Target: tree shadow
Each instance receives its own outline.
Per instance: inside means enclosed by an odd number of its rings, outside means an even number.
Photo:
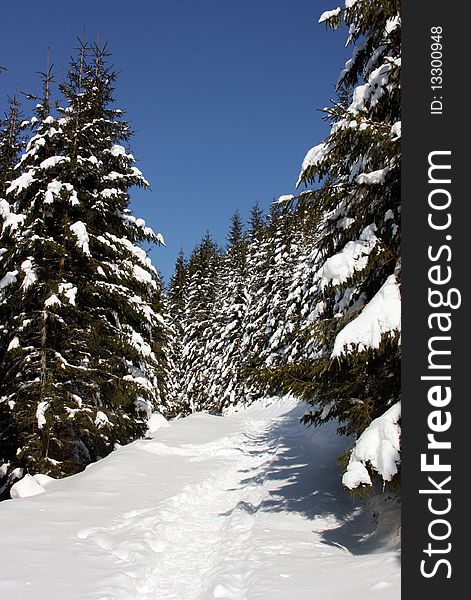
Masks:
[[[263,443],[252,443],[250,454],[261,457],[267,455],[265,462],[250,475],[242,479],[240,487],[244,488],[251,485],[264,485],[269,492],[258,506],[241,501],[231,510],[244,510],[252,514],[259,511],[274,512],[296,512],[315,522],[326,518],[339,525],[328,529],[312,530],[319,534],[324,544],[344,548],[353,554],[363,554],[375,552],[388,545],[387,537],[392,533],[386,526],[381,532],[374,511],[358,498],[352,498],[341,482],[341,472],[335,459],[349,447],[351,441],[336,433],[337,423],[330,422],[317,429],[310,429],[298,423],[306,408],[301,405],[286,414],[269,432],[269,449],[267,453],[266,433]],[[246,468],[242,473],[250,473]]]

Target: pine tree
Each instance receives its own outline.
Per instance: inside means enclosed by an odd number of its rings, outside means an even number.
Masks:
[[[22,133],[28,122],[21,122],[19,99],[17,94],[8,99],[8,109],[4,115],[4,119],[0,120],[0,222],[2,230],[0,234],[2,242],[1,256],[6,250],[5,246],[9,244],[11,236],[11,231],[15,229],[18,225],[18,220],[14,214],[10,205],[6,199],[6,192],[12,180],[16,178],[19,174],[14,171],[15,166],[20,152],[22,148]]]
[[[264,294],[269,300],[265,315],[265,329],[267,336],[266,346],[260,355],[265,367],[271,367],[286,363],[290,354],[291,336],[293,324],[290,318],[289,292],[292,276],[299,251],[299,236],[301,229],[300,224],[289,206],[277,202],[272,205],[267,231],[270,247],[270,259],[268,271],[265,280],[265,289]]]
[[[217,402],[217,398],[212,398],[209,394],[212,364],[209,350],[212,337],[214,317],[214,310],[220,261],[220,251],[208,232],[189,258],[188,275],[183,323],[182,359],[181,363],[182,393],[181,397],[183,404],[187,406],[191,412],[205,410],[212,411]]]
[[[188,266],[182,249],[181,248],[176,261],[174,273],[170,280],[166,296],[168,304],[170,317],[172,324],[172,335],[169,344],[169,360],[171,363],[171,368],[169,372],[170,384],[169,396],[181,414],[189,411],[189,407],[182,395],[182,371],[183,367],[182,363],[183,351],[184,326],[188,273]]]
[[[319,406],[304,418],[307,423],[321,424],[325,419],[340,419],[340,433],[358,435],[400,399],[399,293],[400,275],[400,7],[396,0],[346,2],[346,9],[326,12],[319,20],[334,30],[344,22],[349,26],[349,44],[356,44],[355,51],[342,72],[338,84],[338,101],[325,112],[331,124],[330,134],[323,142],[310,150],[304,159],[298,184],[318,181],[321,185],[317,190],[304,194],[302,201],[308,208],[321,216],[316,241],[318,249],[314,261],[313,293],[317,298],[313,313],[315,320],[311,330],[314,359],[281,368],[272,373],[271,382],[276,389],[289,389]]]
[[[120,111],[112,108],[115,73],[107,66],[108,48],[81,44],[77,58],[72,61],[67,81],[59,87],[67,102],[55,117],[50,97],[51,72],[44,74],[44,100],[38,104],[33,134],[16,168],[22,172],[6,189],[7,199],[24,220],[15,233],[15,246],[6,253],[1,281],[0,384],[3,459],[11,480],[26,471],[62,476],[77,472],[89,463],[109,453],[118,444],[127,443],[146,432],[146,416],[154,409],[165,410],[165,363],[162,356],[166,333],[161,321],[162,281],[140,244],[146,242],[160,243],[164,240],[129,212],[130,186],[149,186],[140,171],[133,164],[134,158],[123,146],[132,134]]]
[[[291,229],[291,244],[289,250],[289,263],[286,264],[285,283],[287,291],[285,316],[280,333],[280,337],[283,341],[283,351],[281,364],[288,364],[316,357],[316,345],[311,334],[312,323],[317,319],[316,308],[318,300],[317,286],[313,283],[318,266],[317,263],[319,252],[317,245],[317,233],[318,219],[315,211],[308,210],[302,203],[291,207],[291,200],[295,198],[291,196],[287,208],[293,212],[288,219]]]
[[[258,371],[263,364],[260,358],[262,350],[266,347],[267,341],[264,322],[269,300],[265,292],[265,283],[268,271],[271,252],[267,237],[267,226],[266,219],[257,203],[252,210],[248,225],[247,238],[248,243],[247,256],[246,305],[242,330],[241,353],[243,360],[243,371],[248,390],[247,397],[249,401],[263,396],[265,389],[265,384],[261,382]]]
[[[296,233],[291,209],[280,203],[273,203],[267,222],[260,228],[251,229],[248,260],[250,277],[248,284],[248,298],[247,315],[242,346],[244,358],[249,379],[256,387],[256,379],[261,383],[260,371],[286,362],[290,350],[286,332],[290,325],[285,319],[288,308],[288,295],[292,273],[299,248],[295,242]],[[260,388],[259,393],[264,393],[265,383]]]
[[[21,149],[21,142],[20,138],[22,127],[18,95],[15,93],[14,97],[8,98],[8,109],[4,116],[4,118],[1,122],[0,131],[0,194],[4,195],[9,182],[12,176],[13,170],[16,164],[18,155]]]
[[[229,407],[246,401],[246,388],[242,375],[242,363],[241,342],[246,305],[247,253],[247,242],[242,221],[237,210],[232,218],[228,241],[228,247],[221,261],[212,327],[214,332],[208,347],[208,352],[211,357],[211,378],[210,397],[216,400],[213,410],[220,412]]]

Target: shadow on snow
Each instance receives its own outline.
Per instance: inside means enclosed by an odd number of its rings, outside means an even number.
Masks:
[[[329,422],[320,428],[308,428],[298,422],[306,409],[302,404],[284,415],[263,438],[251,439],[250,444],[255,448],[249,452],[254,455],[266,456],[266,461],[252,470],[240,471],[249,475],[241,480],[241,488],[265,484],[269,491],[267,495],[258,506],[244,501],[239,502],[226,516],[237,510],[242,510],[252,515],[260,511],[298,513],[313,521],[331,518],[333,523],[330,529],[313,530],[324,544],[343,548],[354,554],[365,554],[377,551],[386,545],[390,532],[375,532],[376,526],[375,515],[361,501],[353,499],[341,484],[341,473],[336,461],[337,457],[348,448],[349,442],[347,438],[336,433],[337,423]],[[267,436],[270,447],[267,452]]]

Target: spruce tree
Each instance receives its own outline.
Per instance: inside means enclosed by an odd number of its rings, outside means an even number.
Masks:
[[[248,224],[247,239],[248,243],[247,258],[246,306],[243,324],[241,344],[241,352],[243,359],[243,371],[246,381],[248,399],[253,400],[264,395],[265,385],[261,380],[258,370],[262,367],[261,353],[267,344],[267,337],[264,324],[269,300],[265,292],[265,286],[271,253],[267,232],[267,225],[266,220],[258,204],[252,209]]]
[[[317,252],[314,259],[313,295],[317,297],[313,312],[314,320],[311,331],[314,358],[274,370],[270,381],[276,389],[289,389],[318,406],[304,418],[307,423],[321,424],[325,419],[339,418],[341,433],[360,435],[370,423],[400,400],[400,347],[399,342],[400,258],[400,5],[396,0],[346,1],[345,9],[325,12],[319,20],[334,30],[344,22],[349,28],[348,44],[356,44],[351,60],[347,62],[338,82],[338,100],[325,113],[331,125],[329,137],[308,152],[303,162],[298,184],[321,183],[319,188],[303,195],[300,200],[311,210],[320,215],[320,223],[316,235]]]
[[[232,218],[228,239],[228,245],[225,253],[221,260],[213,322],[213,334],[208,347],[208,352],[212,358],[210,396],[216,400],[215,404],[212,408],[220,412],[229,407],[246,401],[246,388],[242,375],[242,363],[241,342],[246,306],[247,252],[247,242],[242,221],[237,210]]]
[[[213,333],[214,309],[221,256],[219,249],[208,232],[189,258],[183,325],[181,372],[182,387],[181,394],[182,401],[191,412],[204,410],[213,411],[218,399],[211,397],[209,392],[210,388],[212,363],[211,359],[210,348]]]
[[[19,153],[21,149],[21,133],[24,125],[21,121],[19,100],[16,92],[13,96],[8,98],[8,109],[5,113],[4,117],[0,122],[0,193],[3,198],[9,182],[12,178],[13,170],[16,164]]]
[[[118,444],[126,443],[145,433],[147,415],[156,408],[165,411],[164,361],[162,354],[166,334],[161,313],[162,280],[140,245],[143,241],[160,244],[163,240],[129,211],[130,186],[149,187],[126,147],[132,132],[119,110],[112,107],[116,75],[108,65],[108,48],[82,44],[70,67],[67,80],[60,87],[66,102],[55,117],[50,96],[51,74],[46,72],[43,101],[38,104],[33,133],[16,169],[22,173],[7,187],[6,198],[23,221],[15,233],[15,245],[5,254],[1,281],[0,386],[3,461],[11,481],[26,471],[62,476],[82,470],[88,463],[108,454]]]
[[[12,180],[20,174],[14,170],[20,152],[22,148],[23,138],[23,131],[29,123],[21,120],[19,100],[17,93],[13,97],[8,97],[8,109],[5,113],[4,117],[0,122],[0,222],[1,228],[0,237],[2,241],[2,248],[0,252],[3,255],[11,238],[11,231],[15,229],[18,225],[18,220],[6,198],[6,192]]]
[[[289,340],[285,337],[288,326],[286,319],[288,307],[288,294],[293,270],[297,254],[299,248],[295,242],[296,232],[294,226],[292,210],[280,203],[273,203],[266,223],[261,227],[251,227],[249,234],[250,239],[248,259],[249,279],[247,285],[248,300],[246,320],[242,345],[247,374],[254,384],[257,378],[262,383],[261,370],[285,363],[289,352]],[[265,389],[264,383],[261,389]]]
[[[169,371],[169,396],[181,414],[189,411],[189,407],[182,394],[182,375],[183,363],[182,365],[186,299],[188,278],[188,266],[182,249],[180,249],[175,265],[175,269],[169,283],[166,295],[169,309],[169,313],[172,325],[172,334],[169,344],[169,359],[171,363],[171,368]]]

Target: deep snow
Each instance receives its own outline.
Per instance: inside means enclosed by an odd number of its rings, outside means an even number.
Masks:
[[[0,583],[2,600],[286,600],[345,600],[398,600],[400,596],[400,564],[396,538],[383,534],[398,517],[396,510],[386,511],[387,525],[374,532],[372,514],[354,503],[341,485],[341,475],[335,460],[350,442],[336,435],[334,422],[317,429],[307,429],[298,423],[306,407],[292,399],[286,398],[257,403],[246,410],[223,417],[196,414],[156,430],[150,439],[141,440],[120,449],[76,476],[59,481],[41,479],[45,493],[0,503]]]

